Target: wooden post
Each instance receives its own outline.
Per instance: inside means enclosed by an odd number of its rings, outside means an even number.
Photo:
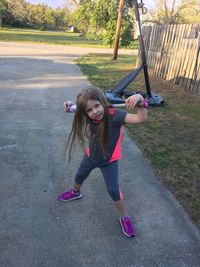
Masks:
[[[118,12],[117,27],[116,31],[115,44],[113,54],[113,58],[111,59],[116,60],[118,55],[119,42],[120,36],[121,26],[122,16],[123,12],[124,0],[119,0],[119,8]]]

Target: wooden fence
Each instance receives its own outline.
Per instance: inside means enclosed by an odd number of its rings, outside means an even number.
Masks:
[[[142,28],[147,58],[149,72],[162,78],[172,82],[185,88],[196,94],[200,95],[200,24],[196,25],[185,25],[170,25],[166,26],[160,25],[149,26],[145,26]]]

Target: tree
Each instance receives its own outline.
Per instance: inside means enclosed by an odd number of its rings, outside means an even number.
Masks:
[[[6,1],[5,0],[1,0],[0,3],[0,28],[2,26],[2,22],[4,14],[5,14],[6,8]]]
[[[37,27],[41,27],[43,26],[45,30],[46,25],[45,12],[45,5],[37,4],[38,5],[33,5],[32,8],[32,16],[34,17],[32,17],[34,21],[34,23]]]
[[[114,45],[116,32],[118,11],[118,0],[81,0],[79,3],[79,7],[74,11],[73,16],[73,23],[76,28],[80,30],[83,34],[88,35],[92,35],[98,38],[102,38],[104,44],[111,47]],[[129,2],[130,1],[126,0],[125,3],[122,16],[123,16],[122,22],[121,33],[119,41],[119,46],[125,46],[129,45],[132,40],[131,37],[132,23],[129,12],[128,13]]]
[[[84,0],[80,2],[78,9],[75,10],[73,14],[73,22],[74,26],[78,29],[84,34],[89,33],[93,33],[94,29],[92,29],[93,25],[92,26],[92,21],[94,21],[92,18],[94,14],[95,4],[96,3],[91,0]]]
[[[56,20],[55,18],[53,9],[49,7],[48,6],[45,10],[45,24],[47,25],[45,25],[47,29],[55,29],[56,25]]]
[[[68,8],[66,7],[62,8],[58,8],[55,10],[54,11],[54,15],[56,23],[56,29],[63,30],[67,30],[69,26],[71,23],[71,14]]]
[[[23,0],[6,0],[7,5],[8,7],[8,11],[10,11],[14,17],[18,20],[26,21],[28,23],[32,22],[31,21],[27,7],[28,4]]]
[[[78,9],[79,3],[78,2],[80,1],[74,0],[70,0],[70,2],[76,6]]]
[[[79,2],[81,1],[77,0],[65,0],[64,3],[64,5],[63,6],[68,8],[68,10],[73,11],[79,7]]]
[[[197,6],[197,2],[199,1],[193,0],[156,0],[157,8],[157,19],[160,23],[165,24],[174,24],[181,23],[184,19],[183,20],[183,15],[185,11],[192,8],[193,9]]]
[[[183,23],[198,23],[199,25],[200,21],[200,0],[195,0],[197,1],[193,1],[193,4],[188,6],[184,9],[180,11],[180,22]]]

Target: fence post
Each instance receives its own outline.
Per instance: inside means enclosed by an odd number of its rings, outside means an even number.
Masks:
[[[193,78],[194,82],[193,91],[198,94],[200,94],[200,32],[199,32],[197,40],[197,45],[196,56],[196,60],[194,69]]]

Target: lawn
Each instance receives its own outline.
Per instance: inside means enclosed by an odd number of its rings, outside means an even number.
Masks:
[[[88,46],[93,47],[91,46],[98,47],[103,47],[102,41],[84,37],[77,33],[58,32],[50,31],[29,30],[19,29],[9,29],[1,28],[0,31],[0,41],[7,41],[24,42],[37,43],[41,43],[61,45],[85,46],[88,47]]]
[[[165,103],[163,107],[150,107],[148,110],[148,120],[145,124],[136,126],[127,125],[130,135],[143,152],[145,157],[150,161],[159,181],[173,193],[188,213],[193,222],[200,228],[200,144],[199,140],[200,134],[200,97],[195,96],[181,88],[170,83],[162,80],[156,77],[150,76],[150,84],[154,91],[164,98]],[[123,55],[119,56],[117,61],[111,60],[111,56],[107,54],[102,55],[96,54],[90,54],[82,58],[76,60],[81,69],[83,74],[87,76],[90,82],[105,90],[110,89],[121,79],[134,69],[136,60],[134,56],[129,56]],[[141,74],[129,85],[128,90],[137,90],[146,91],[144,81],[143,74]]]
[[[93,38],[91,37],[85,37],[81,35],[78,33],[64,32],[46,31],[32,30],[26,29],[0,28],[0,41],[13,42],[20,42],[41,43],[57,45],[62,45],[88,47],[93,47],[106,48],[103,44],[102,40]],[[130,48],[137,49],[138,49],[138,41],[134,41],[132,47]]]

